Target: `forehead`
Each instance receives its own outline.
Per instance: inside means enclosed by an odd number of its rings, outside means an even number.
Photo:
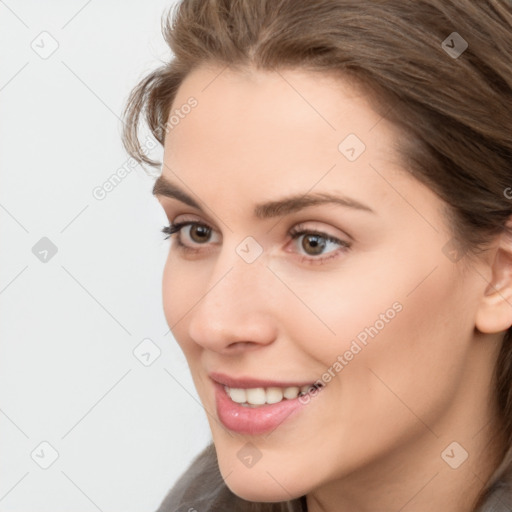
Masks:
[[[300,69],[292,69],[271,71],[261,70],[237,70],[210,66],[198,67],[185,78],[179,89],[171,110],[171,114],[187,102],[192,95],[199,103],[194,113],[200,112],[205,116],[215,117],[225,125],[230,121],[242,121],[246,118],[259,121],[257,128],[270,128],[286,121],[289,128],[299,127],[303,130],[309,126],[311,134],[318,129],[326,134],[345,130],[348,126],[362,133],[372,128],[382,117],[371,109],[362,91],[339,76]]]
[[[392,149],[396,134],[391,126],[371,108],[362,92],[339,77],[303,70],[255,71],[237,71],[226,68],[204,66],[190,72],[179,89],[170,113],[173,118],[165,143],[166,156],[176,165],[185,159],[188,169],[204,165],[204,160],[209,160],[210,170],[219,163],[223,168],[223,172],[232,167],[238,170],[243,168],[273,175],[285,173],[284,165],[296,174],[303,168],[327,171],[336,162],[347,170],[362,166],[355,161],[360,154],[364,161],[367,156],[384,158],[389,161],[397,155]],[[183,108],[192,98],[196,101],[196,106]]]

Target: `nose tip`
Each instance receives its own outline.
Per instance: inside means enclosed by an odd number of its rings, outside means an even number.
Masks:
[[[211,296],[209,300],[204,300],[193,314],[189,326],[189,335],[196,343],[207,349],[218,352],[233,354],[254,349],[270,344],[275,338],[275,330],[271,318],[261,310],[260,306],[255,304],[247,304],[247,300],[240,300],[234,308],[229,306],[234,302],[226,299],[221,303],[214,301]]]
[[[267,345],[275,339],[276,333],[274,317],[275,313],[269,301],[269,283],[268,278],[271,274],[264,264],[259,265],[249,264],[241,260],[231,266],[230,270],[215,282],[209,283],[204,295],[190,314],[189,325],[189,336],[198,344],[205,348],[218,352],[233,354]]]

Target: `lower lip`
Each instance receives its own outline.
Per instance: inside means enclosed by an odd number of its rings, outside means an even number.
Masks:
[[[225,427],[232,431],[242,434],[258,435],[274,430],[290,417],[303,408],[306,404],[299,401],[299,397],[292,399],[285,399],[280,402],[273,404],[267,404],[256,407],[246,407],[232,401],[221,383],[214,382],[217,413],[220,420]]]

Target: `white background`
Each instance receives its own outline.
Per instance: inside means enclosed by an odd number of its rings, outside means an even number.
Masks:
[[[161,16],[173,1],[54,0],[49,2],[0,0],[0,212],[1,245],[0,258],[0,512],[79,512],[154,511],[191,460],[210,440],[209,428],[182,354],[168,329],[162,309],[161,278],[169,242],[160,231],[167,218],[151,192],[154,177],[138,166],[101,201],[91,194],[128,161],[120,140],[122,111],[129,92],[139,79],[171,57],[160,32]],[[153,340],[151,360],[160,349],[160,356],[147,367],[133,355],[134,348],[146,338]],[[43,262],[33,252],[33,247],[45,236],[57,247],[57,253]],[[51,461],[52,449],[39,443],[48,442],[59,456],[47,470],[40,466]],[[57,51],[43,59],[31,46],[47,52],[58,43]],[[160,146],[149,155],[160,159]]]

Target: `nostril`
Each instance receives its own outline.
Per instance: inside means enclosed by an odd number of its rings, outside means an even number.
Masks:
[[[256,348],[260,345],[256,342],[244,341],[236,341],[231,343],[226,347],[227,350],[234,351],[241,351]]]

